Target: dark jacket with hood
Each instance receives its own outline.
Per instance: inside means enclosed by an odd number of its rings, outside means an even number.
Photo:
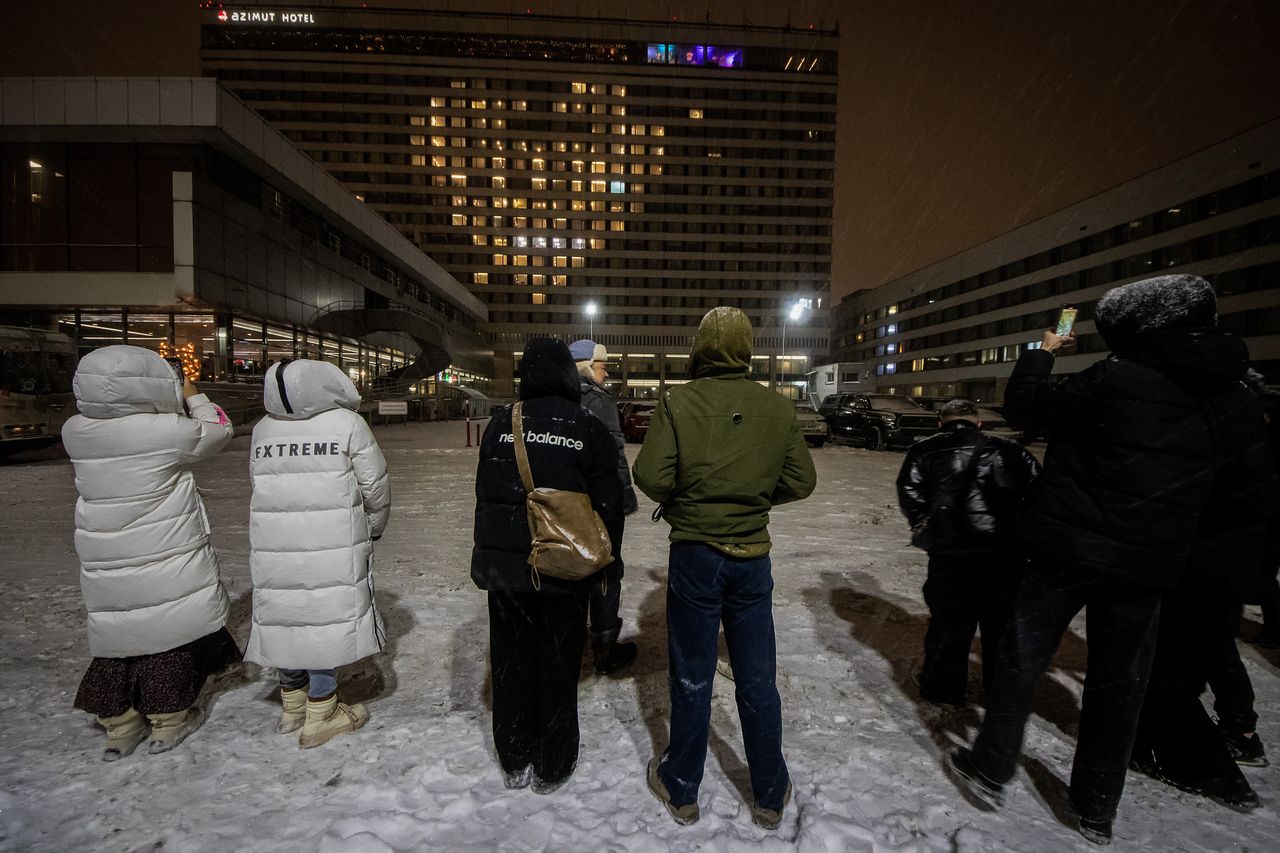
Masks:
[[[662,505],[663,515],[672,528],[670,538],[733,545],[768,544],[769,511],[773,506],[807,497],[816,486],[816,473],[790,401],[750,379],[751,329],[747,316],[737,308],[719,307],[709,312],[700,323],[691,354],[692,382],[668,388],[657,406],[633,470],[635,483],[647,496]]]
[[[1165,276],[1112,289],[1097,303],[1096,325],[1114,352],[1081,373],[1050,380],[1054,356],[1042,350],[1027,351],[1019,360],[1007,385],[1005,414],[1011,423],[1045,431],[1048,441],[1043,474],[1031,487],[1026,500],[1025,531],[1038,558],[1065,567],[1153,587],[1174,587],[1191,575],[1211,572],[1217,585],[1238,586],[1256,571],[1274,515],[1275,473],[1258,398],[1243,385],[1249,355],[1242,341],[1215,329],[1215,299],[1207,282],[1192,276]]]
[[[566,345],[550,339],[531,340],[522,357],[520,394],[526,449],[535,486],[587,493],[615,543],[620,540],[623,503],[622,483],[618,475],[616,447],[605,425],[580,405],[577,372]],[[476,502],[471,577],[480,589],[534,592],[528,559],[531,549],[524,490],[515,456],[511,407],[495,411],[481,439],[476,480]],[[565,593],[601,580],[599,574],[574,583],[541,575],[540,594]],[[610,581],[617,577],[621,566],[616,562],[602,570]]]
[[[926,541],[918,544],[931,554],[960,554],[1017,548],[1019,541],[1019,519],[1022,496],[1039,472],[1039,464],[1024,448],[1012,441],[995,436],[984,436],[976,424],[966,420],[955,420],[945,424],[939,433],[914,445],[906,455],[897,482],[899,504],[913,530],[928,518]]]

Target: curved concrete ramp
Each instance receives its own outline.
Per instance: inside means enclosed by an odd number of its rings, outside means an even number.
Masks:
[[[399,382],[406,385],[433,375],[447,368],[451,364],[449,335],[437,321],[406,306],[393,304],[385,308],[368,308],[350,303],[342,303],[322,310],[310,319],[309,325],[317,330],[357,338],[362,338],[378,332],[398,332],[409,336],[419,348],[417,358],[397,377]]]

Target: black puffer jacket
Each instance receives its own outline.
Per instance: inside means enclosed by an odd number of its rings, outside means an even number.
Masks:
[[[945,424],[940,432],[914,445],[907,454],[897,480],[899,505],[913,529],[929,517],[925,546],[930,554],[959,554],[1015,547],[1019,541],[1019,508],[1024,491],[1039,473],[1039,463],[1020,445],[1002,438],[983,435],[976,425],[962,419]],[[981,440],[979,458],[973,463],[973,452]]]
[[[1031,487],[1026,500],[1025,531],[1039,555],[1060,565],[1149,586],[1168,588],[1181,583],[1189,568],[1213,570],[1221,584],[1240,585],[1263,557],[1267,529],[1274,520],[1275,470],[1258,399],[1242,382],[1249,359],[1244,343],[1227,334],[1210,329],[1168,328],[1110,341],[1115,353],[1080,373],[1051,381],[1054,355],[1039,349],[1021,356],[1006,387],[1007,420],[1025,428],[1043,429],[1049,440],[1043,474]]]
[[[619,542],[622,522],[623,492],[618,470],[616,446],[603,423],[579,404],[578,376],[567,347],[560,341],[541,339],[530,342],[522,359],[520,393],[527,452],[534,484],[540,486],[587,493],[608,529],[612,541]],[[534,592],[528,559],[531,548],[523,488],[515,455],[510,407],[495,411],[481,440],[476,480],[476,503],[471,576],[478,588]],[[541,576],[540,587],[543,594],[563,592],[601,580],[599,574],[577,583]],[[602,570],[610,582],[618,575],[613,563]]]

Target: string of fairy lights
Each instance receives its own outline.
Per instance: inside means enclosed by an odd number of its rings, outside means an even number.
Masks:
[[[159,346],[159,355],[165,359],[176,358],[180,360],[184,374],[190,381],[196,381],[200,376],[201,367],[193,343],[171,344],[167,341],[160,341]]]

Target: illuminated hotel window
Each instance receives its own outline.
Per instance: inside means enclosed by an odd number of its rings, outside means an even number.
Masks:
[[[691,119],[704,119],[704,111],[700,108],[690,108],[688,111],[688,117]]]
[[[518,235],[513,237],[512,245],[516,247],[523,248],[528,246],[528,237],[525,235]]]
[[[573,199],[571,202],[571,210],[578,211],[582,211],[586,209],[586,202],[581,199]],[[571,191],[576,192],[583,192],[583,181],[570,181]]]
[[[558,229],[563,229],[567,228],[567,224],[568,220],[562,217],[556,217],[552,222],[552,227]]]
[[[567,181],[563,179],[556,179],[551,182],[551,190],[559,192],[563,192],[567,190]]]
[[[532,158],[531,163],[532,169],[542,171],[546,171],[546,161],[541,158]]]
[[[593,180],[590,184],[590,191],[594,193],[602,193],[606,191],[606,181],[600,180]]]
[[[617,104],[613,104],[610,108],[610,114],[617,116],[623,116],[627,115],[627,110],[625,105]]]
[[[567,248],[567,239],[563,237],[553,237],[550,244],[552,249],[563,249]]]
[[[493,235],[491,239],[492,245],[497,246],[507,246],[509,239],[506,235]]]
[[[446,175],[441,174],[431,175],[431,182],[432,186],[443,187],[447,185]]]
[[[887,308],[887,315],[895,315],[898,311],[898,305],[892,305]]]
[[[466,82],[464,81],[455,80],[450,82],[450,87],[456,89],[466,89]]]
[[[665,127],[661,125],[654,125],[650,127],[650,135],[657,136],[665,136]]]
[[[613,220],[610,224],[610,230],[619,232],[625,230],[625,221],[621,220]]]
[[[531,179],[532,189],[537,190],[547,190],[547,179],[539,177]]]
[[[534,218],[531,223],[533,228],[538,229],[543,229],[547,228],[548,223],[546,218]]]
[[[483,234],[472,234],[471,239],[472,245],[476,245],[480,246],[487,245],[488,241],[488,236]]]
[[[523,286],[528,284],[528,274],[516,274],[512,276],[512,284]]]
[[[644,213],[644,203],[640,202],[632,202],[627,206],[630,213]]]
[[[528,109],[528,104],[526,100],[517,100],[512,102],[511,106],[513,110],[524,111]]]
[[[594,200],[590,202],[590,211],[603,212],[605,209],[605,203],[601,200]],[[598,230],[603,230],[603,223],[600,223]],[[593,228],[596,228],[595,224],[593,222]],[[597,182],[602,184],[605,182]],[[602,193],[603,189],[600,190]]]
[[[471,127],[479,129],[484,129],[488,128],[488,119],[483,117],[478,117],[471,120]]]
[[[625,164],[618,162],[610,163],[610,167],[609,171],[614,174],[625,174]]]
[[[604,173],[606,170],[606,164],[602,161],[593,161],[591,164],[591,173]]]
[[[595,83],[590,86],[590,93],[594,95],[601,95],[605,94],[605,90],[606,88],[604,84]]]
[[[456,98],[449,101],[449,107],[455,109],[462,109],[466,107],[466,99]]]
[[[430,106],[434,108],[441,108],[445,107],[446,103],[445,99],[442,97],[430,97]]]
[[[662,164],[651,164],[649,168],[649,174],[654,175],[662,175],[664,171],[664,168]]]
[[[467,137],[450,137],[450,146],[457,148],[463,148],[467,147]]]
[[[484,227],[486,217],[482,215],[472,215],[471,222],[472,226],[477,227]]]
[[[465,214],[453,214],[451,217],[451,223],[455,226],[467,226],[467,218]]]
[[[505,108],[506,104],[503,99],[495,99],[492,103],[493,108],[496,110],[501,110]]]
[[[478,109],[482,110],[487,108],[487,101],[483,99],[476,99],[470,101],[470,109]]]
[[[656,156],[663,156],[665,153],[665,146],[650,146],[650,153]]]
[[[430,125],[433,127],[442,127],[446,126],[446,117],[439,115],[432,115],[430,118]]]
[[[627,89],[625,85],[610,85],[610,94],[612,95],[625,97],[627,93]]]
[[[627,128],[625,124],[618,123],[610,125],[610,132],[614,135],[626,135]]]
[[[411,134],[409,137],[409,145],[420,146],[425,145],[425,136],[416,134]]]
[[[411,155],[410,162],[411,166],[427,166],[427,160],[425,155]]]
[[[560,274],[552,276],[552,286],[566,286],[568,281],[567,275]]]
[[[434,167],[446,167],[446,159],[444,155],[431,155],[431,165]]]
[[[489,274],[486,272],[472,272],[472,282],[475,284],[489,284]]]
[[[585,257],[581,256],[572,256],[571,261],[571,267],[576,268],[580,268],[585,267]]]
[[[515,266],[528,266],[528,255],[512,255],[512,264]]]
[[[413,126],[424,126],[426,120],[424,116],[412,115],[414,116],[409,116],[409,124]]]
[[[512,217],[512,226],[516,228],[528,228],[528,219],[524,216]]]
[[[452,174],[450,177],[451,185],[459,187],[463,187],[467,186],[467,179],[466,175],[456,174]]]
[[[528,206],[528,199],[524,197],[517,197],[512,199],[512,207],[519,209],[526,209]]]
[[[445,147],[446,145],[445,138],[442,136],[432,136],[430,140],[433,147]],[[418,144],[423,144],[421,143],[415,143]]]
[[[532,238],[532,247],[545,249],[549,245],[546,236],[536,236]]]
[[[504,209],[509,207],[509,201],[507,197],[503,196],[496,196],[491,199],[491,206],[495,208]]]
[[[479,207],[483,207],[487,206],[487,199],[483,197],[479,196],[472,197],[472,206]]]
[[[596,134],[604,134],[608,132],[608,125],[604,123],[593,123],[591,126],[591,133]]]
[[[491,161],[493,169],[505,169],[507,161],[505,157],[493,157]]]
[[[593,250],[604,250],[607,246],[607,241],[600,238],[591,238],[589,241],[589,248]]]
[[[507,125],[506,119],[501,118],[494,118],[492,124],[493,129],[506,129]]]
[[[609,185],[609,192],[617,194],[626,192],[626,183],[623,181],[611,181]]]
[[[544,286],[546,281],[546,276],[543,274],[535,274],[531,276],[531,284],[534,286]]]
[[[586,93],[587,89],[587,84],[583,82],[571,82],[571,91],[574,93]]]
[[[507,180],[505,176],[492,176],[492,187],[497,188],[505,188],[507,185]]]
[[[568,263],[568,259],[567,256],[553,256],[553,267],[567,267]]]
[[[630,168],[631,174],[645,174],[645,165],[642,163],[632,163]]]
[[[495,266],[503,266],[508,264],[508,256],[505,254],[494,254],[492,257],[492,264]]]
[[[452,206],[467,206],[467,197],[460,195],[453,195],[451,199]]]
[[[567,112],[567,102],[553,102],[551,105],[551,111],[556,112],[562,113]]]
[[[531,293],[532,300],[532,304],[539,305],[545,304],[546,298],[544,293]]]

